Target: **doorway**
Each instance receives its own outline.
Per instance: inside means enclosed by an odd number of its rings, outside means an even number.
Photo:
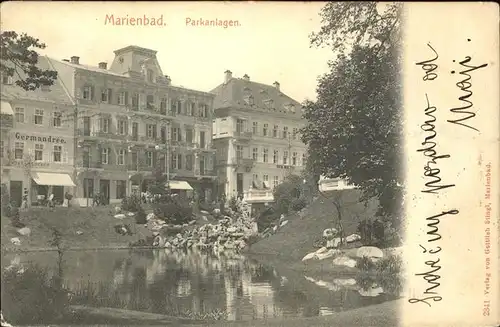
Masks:
[[[110,195],[110,181],[108,180],[100,180],[99,183],[99,190],[102,197],[103,204],[107,204],[109,203]]]
[[[53,199],[55,204],[62,204],[64,201],[64,186],[52,186],[52,194],[54,194],[54,198]]]

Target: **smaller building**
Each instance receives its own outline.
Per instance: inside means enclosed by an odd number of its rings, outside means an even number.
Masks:
[[[74,194],[73,167],[74,140],[73,115],[74,105],[65,88],[58,79],[51,87],[42,87],[34,91],[26,91],[15,84],[15,79],[5,76],[2,80],[1,94],[2,98],[1,153],[2,184],[10,193],[11,201],[15,202],[18,206],[22,204],[24,196],[28,204],[39,205],[45,205],[49,195],[54,194],[53,200],[57,204],[63,204],[66,193]],[[50,69],[47,59],[40,56],[38,65],[43,69]]]

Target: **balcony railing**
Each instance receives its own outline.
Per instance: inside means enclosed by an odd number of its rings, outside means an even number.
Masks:
[[[100,162],[91,161],[83,160],[84,161],[77,165],[78,168],[93,169],[103,169],[103,164]]]
[[[274,199],[272,190],[268,189],[264,190],[255,189],[251,189],[249,190],[244,192],[244,200],[249,203],[259,203],[274,202]]]
[[[248,140],[252,139],[253,135],[253,133],[249,131],[235,131],[234,135],[235,135],[236,138],[243,140]]]

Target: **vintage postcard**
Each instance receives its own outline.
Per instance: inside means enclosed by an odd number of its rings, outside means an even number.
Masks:
[[[275,326],[447,327],[494,326],[500,325],[499,204],[500,145],[499,8],[497,3],[463,2],[422,3],[416,2],[38,2],[2,2],[0,63],[1,119],[1,326]]]

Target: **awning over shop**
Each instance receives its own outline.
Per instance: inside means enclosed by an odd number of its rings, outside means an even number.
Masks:
[[[72,179],[68,174],[56,173],[34,173],[32,177],[35,182],[39,185],[63,186],[68,186],[72,187],[76,186],[72,180]]]
[[[170,189],[177,190],[193,190],[193,189],[189,183],[185,181],[169,181],[169,183]]]
[[[4,101],[1,101],[0,106],[0,110],[1,114],[14,115],[14,113],[11,106],[8,102]]]

